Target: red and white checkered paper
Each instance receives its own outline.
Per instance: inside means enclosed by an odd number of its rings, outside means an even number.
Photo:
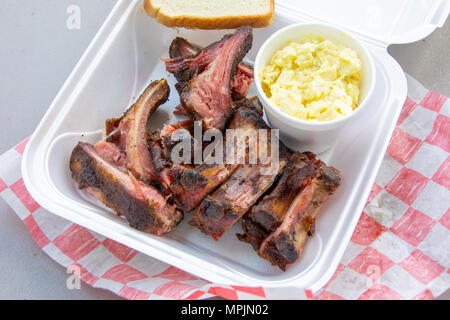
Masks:
[[[20,169],[21,157],[27,140],[0,156],[0,194],[24,222],[35,242],[52,258],[65,267],[78,272],[81,279],[92,286],[107,289],[127,299],[200,299],[217,296],[229,299],[306,299],[432,299],[450,288],[450,99],[442,95],[426,90],[415,80],[408,77],[408,97],[405,103],[379,173],[361,217],[343,257],[334,275],[327,285],[316,294],[294,288],[271,289],[228,286],[210,283],[134,250],[48,212],[32,199],[24,185]]]

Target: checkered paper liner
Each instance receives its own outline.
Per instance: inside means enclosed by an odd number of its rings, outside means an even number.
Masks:
[[[198,278],[55,215],[41,208],[27,192],[20,172],[20,162],[27,140],[0,156],[0,195],[13,209],[25,224],[35,242],[53,259],[76,274],[86,283],[95,287],[107,289],[127,299],[201,299],[217,296],[229,299],[432,299],[447,290],[450,286],[450,98],[425,89],[415,80],[408,76],[408,94],[379,173],[353,235],[332,279],[315,296],[309,291],[296,288],[255,288],[214,284]]]

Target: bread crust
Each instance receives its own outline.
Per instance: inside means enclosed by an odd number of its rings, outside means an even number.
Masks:
[[[270,9],[268,13],[264,15],[229,16],[215,17],[197,17],[182,15],[174,17],[168,16],[162,12],[159,8],[155,8],[152,3],[152,0],[144,0],[144,8],[147,14],[151,17],[156,18],[157,21],[162,24],[169,27],[181,27],[191,29],[203,29],[207,30],[222,29],[236,29],[242,26],[247,25],[255,28],[266,27],[272,24],[274,17],[274,0],[270,0]]]

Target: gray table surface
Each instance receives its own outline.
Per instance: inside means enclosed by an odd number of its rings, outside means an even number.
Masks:
[[[0,15],[0,71],[0,118],[2,122],[0,129],[0,154],[7,150],[32,133],[64,82],[117,0],[2,0]],[[68,290],[66,286],[67,274],[65,269],[48,257],[33,241],[24,225],[4,201],[0,199],[0,299],[121,299],[109,291],[93,288],[83,283],[80,290]],[[443,28],[435,30],[431,35],[422,40],[411,44],[390,46],[389,51],[402,66],[404,70],[417,79],[427,88],[450,96],[449,70],[450,66],[450,18]],[[81,8],[81,28],[77,30],[70,30],[65,26],[68,17],[67,8],[74,3]],[[446,292],[440,299],[450,299],[450,292]]]

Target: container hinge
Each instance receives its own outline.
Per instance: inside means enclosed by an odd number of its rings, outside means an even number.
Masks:
[[[291,19],[293,22],[301,20],[302,21],[312,23],[317,23],[330,24],[330,21],[307,13],[298,11],[281,3],[276,3],[276,11],[280,13],[284,16]],[[334,22],[335,26],[352,34],[366,42],[368,42],[381,48],[388,48],[389,43],[380,39],[370,37],[362,33],[347,27],[344,25]]]
[[[443,0],[439,1],[435,1],[429,13],[425,19],[425,24],[429,24],[438,27],[442,27],[444,24],[450,12],[450,1],[446,0],[442,1]]]

